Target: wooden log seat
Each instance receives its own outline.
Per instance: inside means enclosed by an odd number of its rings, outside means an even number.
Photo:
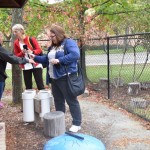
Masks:
[[[44,120],[44,134],[45,136],[54,137],[58,136],[65,133],[65,117],[63,112],[59,111],[53,111],[55,112],[50,112],[45,114],[43,118]]]

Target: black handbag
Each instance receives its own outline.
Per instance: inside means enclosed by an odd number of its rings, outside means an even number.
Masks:
[[[65,64],[65,70],[67,74],[67,78],[68,90],[71,95],[75,96],[75,97],[80,95],[84,93],[85,89],[85,85],[84,78],[82,72],[81,66],[80,65],[78,60],[77,64],[77,68],[78,70],[76,74],[69,74],[67,70],[67,66]],[[64,52],[66,56],[67,53],[64,45]]]

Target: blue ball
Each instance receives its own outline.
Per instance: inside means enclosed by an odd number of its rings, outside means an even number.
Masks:
[[[74,134],[83,138],[85,139],[79,139],[75,137],[71,136],[67,134],[62,135],[54,138],[48,141],[44,146],[44,150],[106,150],[104,144],[99,140],[94,137],[88,135],[78,133]]]

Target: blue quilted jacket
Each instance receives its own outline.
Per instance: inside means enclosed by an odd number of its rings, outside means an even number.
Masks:
[[[55,58],[58,59],[59,59],[60,65],[54,65],[53,70],[54,75],[55,79],[59,79],[61,77],[65,74],[66,74],[65,67],[65,65],[67,65],[67,69],[69,73],[76,73],[77,71],[77,62],[80,56],[80,53],[79,48],[77,44],[74,40],[70,39],[64,39],[62,43],[61,44],[61,48],[62,46],[63,50],[59,51],[56,52]],[[47,55],[40,56],[36,56],[34,57],[34,61],[44,64],[47,64],[47,75],[46,82],[47,84],[50,83],[50,77],[48,72],[49,66],[48,54],[49,52],[52,48],[51,46],[48,50],[48,51]],[[64,52],[64,47],[67,53],[65,56]]]

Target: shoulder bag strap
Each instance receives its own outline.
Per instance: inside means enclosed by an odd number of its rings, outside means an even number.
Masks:
[[[32,48],[33,49],[34,49],[34,45],[31,38],[32,37],[28,37],[28,42]]]
[[[30,38],[28,39],[29,43],[33,49],[34,51],[35,47],[33,43],[32,38],[33,37],[28,37]],[[42,56],[43,54],[43,50],[40,55]]]
[[[29,41],[28,39],[29,43],[33,49],[35,48],[32,40],[32,37],[29,37]]]

